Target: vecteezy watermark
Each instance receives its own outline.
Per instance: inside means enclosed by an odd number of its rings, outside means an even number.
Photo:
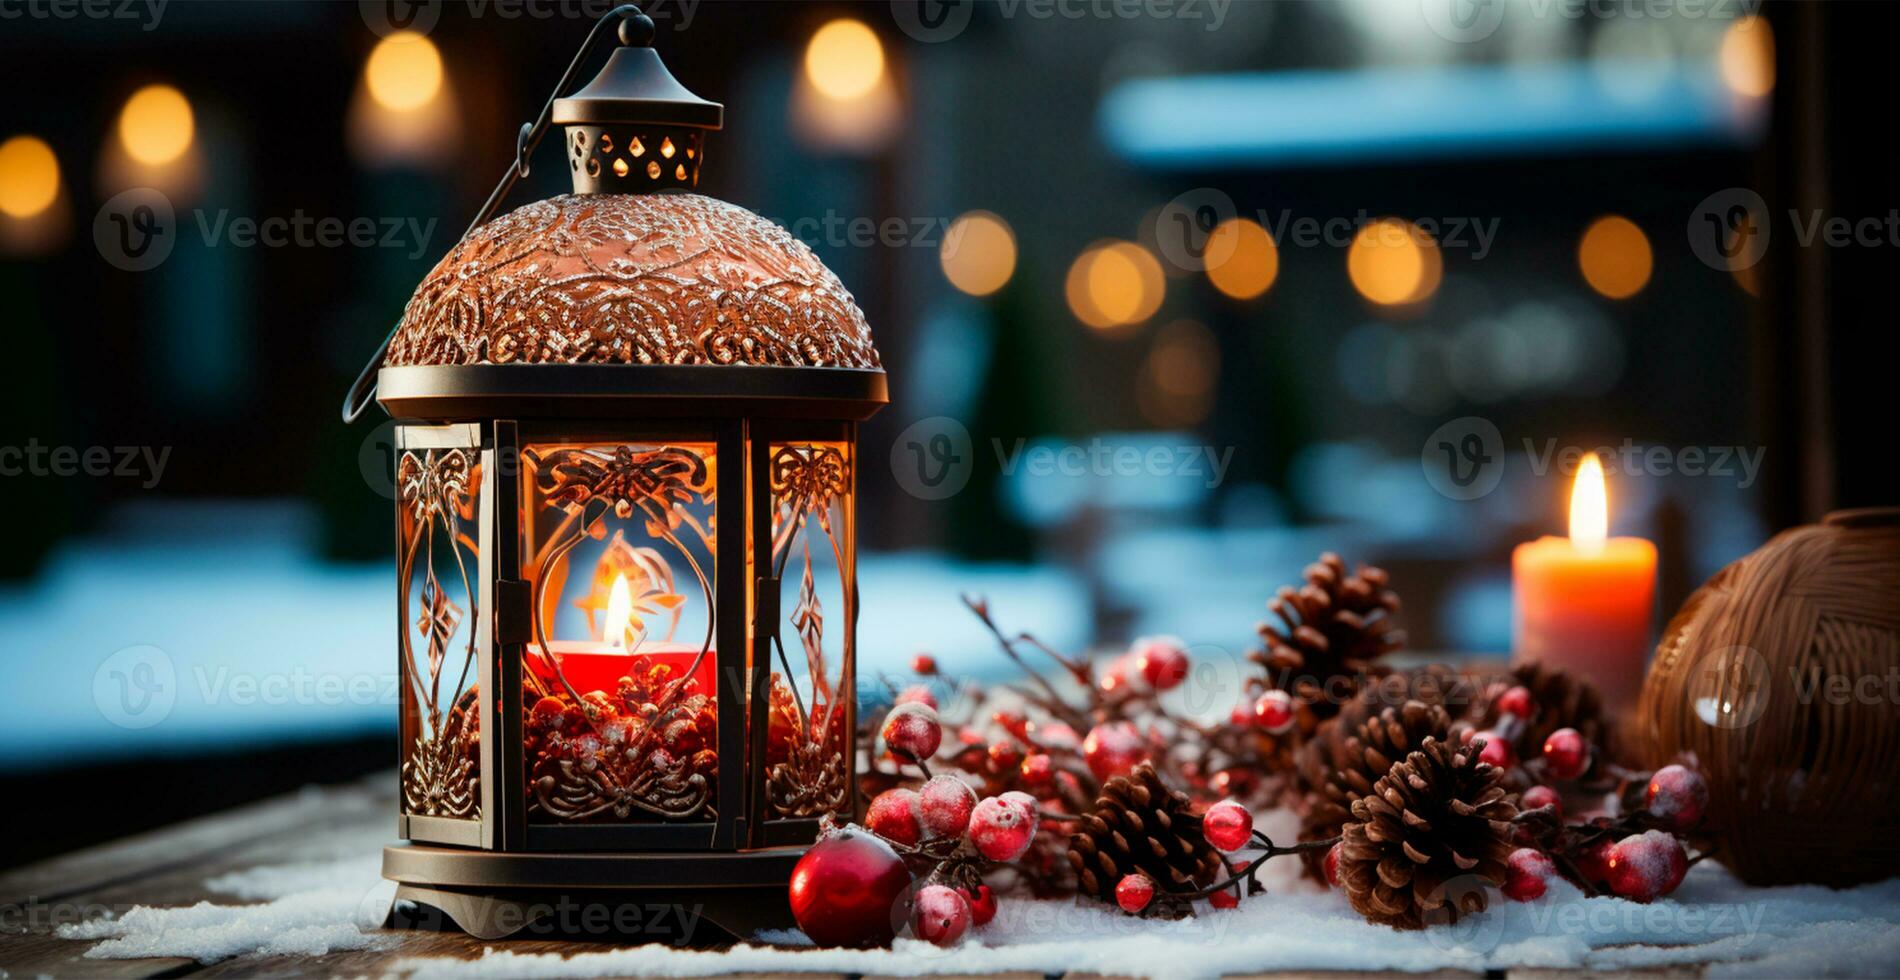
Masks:
[[[193,209],[191,223],[206,248],[223,244],[237,248],[400,248],[409,259],[420,258],[427,250],[439,219],[395,216],[348,218],[310,215],[298,208],[288,215],[259,217],[233,214],[229,209]],[[152,187],[128,189],[107,201],[94,219],[94,240],[99,252],[110,264],[127,271],[144,271],[160,265],[171,253],[181,230],[169,198]]]
[[[127,729],[147,729],[168,719],[182,696],[195,697],[197,705],[245,708],[289,706],[397,706],[401,700],[401,675],[397,672],[317,672],[298,666],[271,672],[238,671],[226,666],[192,665],[182,681],[175,661],[165,650],[148,644],[123,648],[104,659],[94,673],[92,690],[95,707],[108,722]]]
[[[1356,242],[1371,246],[1409,247],[1418,233],[1429,237],[1441,250],[1468,251],[1473,260],[1482,260],[1491,253],[1502,219],[1474,216],[1408,217],[1402,225],[1361,209],[1349,215],[1300,215],[1289,209],[1257,209],[1252,215],[1242,215],[1226,192],[1201,186],[1179,194],[1154,213],[1154,241],[1162,256],[1180,270],[1194,272],[1224,263],[1229,256],[1218,252],[1222,247],[1233,248],[1232,239],[1216,240],[1214,232],[1223,222],[1245,216],[1261,226],[1278,247],[1343,248]]]
[[[1659,477],[1676,476],[1733,480],[1737,490],[1754,486],[1765,460],[1766,447],[1643,445],[1626,436],[1618,445],[1563,445],[1555,438],[1536,439],[1527,436],[1521,440],[1523,461],[1532,476],[1543,477],[1554,472],[1573,477],[1583,458],[1590,455],[1598,456],[1607,474],[1628,477]],[[1449,499],[1464,501],[1482,498],[1497,488],[1510,461],[1521,457],[1505,453],[1503,436],[1494,423],[1477,415],[1450,419],[1429,434],[1420,449],[1421,470],[1430,487]]]
[[[150,32],[157,28],[169,0],[0,0],[0,21],[21,20],[103,20],[139,22],[141,31]]]
[[[942,500],[958,494],[968,483],[974,466],[973,443],[968,429],[955,419],[939,416],[918,420],[902,431],[894,442],[889,455],[894,478],[906,492],[921,500]]]
[[[1755,265],[1765,254],[1773,231],[1772,217],[1761,196],[1748,188],[1728,188],[1705,197],[1691,214],[1687,231],[1692,250],[1705,264],[1720,270],[1741,270]],[[1822,209],[1787,209],[1787,223],[1797,247],[1853,248],[1900,248],[1900,208],[1889,208],[1885,213],[1853,216],[1832,214]]]
[[[445,6],[459,8],[470,19],[493,18],[503,20],[599,20],[626,0],[464,0],[452,4],[439,0],[359,0],[359,12],[365,24],[376,34],[384,36],[403,31],[427,34],[437,25]],[[681,31],[690,27],[701,0],[641,0],[640,9],[659,26]]]
[[[92,691],[95,705],[108,722],[132,730],[148,728],[160,723],[170,716],[177,699],[177,678],[173,661],[162,649],[148,644],[121,649],[104,659],[95,672]]]
[[[1165,20],[1197,22],[1208,32],[1221,29],[1234,0],[983,0],[983,7],[1006,20],[1021,18],[1041,21],[1120,20]],[[892,19],[907,36],[925,43],[945,42],[963,34],[970,22],[978,0],[890,0]]]
[[[1514,19],[1624,20],[1738,20],[1759,11],[1763,0],[1418,0],[1420,13],[1431,30],[1441,38],[1456,43],[1476,43],[1494,35],[1502,25],[1507,13]]]
[[[990,440],[1001,473],[1008,478],[1019,470],[1031,477],[1188,477],[1201,481],[1206,490],[1219,487],[1235,452],[1233,446],[1189,445],[1159,445],[1146,447],[1114,443],[1097,436],[1085,444],[1032,444],[1020,437],[1007,444],[1000,438]]]
[[[153,489],[161,480],[173,447],[133,446],[49,446],[40,443],[37,438],[30,438],[23,446],[0,446],[0,477],[77,477],[138,479],[142,489]]]
[[[946,256],[954,256],[963,234],[951,217],[931,216],[889,216],[881,218],[845,215],[827,209],[822,215],[794,217],[788,220],[768,218],[808,245],[835,248],[906,247],[941,248]]]

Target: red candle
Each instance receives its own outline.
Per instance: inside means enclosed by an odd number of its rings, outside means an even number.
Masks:
[[[556,684],[547,654],[551,653],[568,683],[583,696],[596,690],[614,694],[620,678],[638,670],[661,664],[671,667],[671,677],[684,676],[690,669],[695,680],[693,693],[715,695],[716,653],[709,647],[701,659],[699,644],[671,641],[648,641],[633,626],[634,604],[625,575],[615,577],[603,619],[602,635],[599,640],[550,640],[543,654],[538,647],[528,661],[539,677],[551,685]],[[697,669],[692,668],[696,658],[699,662]]]
[[[1518,546],[1513,553],[1514,598],[1513,663],[1536,661],[1589,679],[1603,693],[1606,710],[1615,715],[1633,706],[1644,678],[1646,660],[1652,648],[1653,613],[1657,551],[1651,542],[1636,537],[1607,537],[1607,496],[1601,463],[1594,453],[1583,458],[1572,489],[1569,538],[1547,536]]]

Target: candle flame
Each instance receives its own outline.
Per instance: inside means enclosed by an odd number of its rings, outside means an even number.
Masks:
[[[1601,552],[1607,537],[1607,494],[1603,467],[1598,456],[1593,453],[1583,457],[1574,481],[1570,504],[1569,531],[1571,541],[1578,549],[1590,553]]]
[[[603,638],[613,649],[625,649],[632,619],[633,605],[630,587],[624,574],[618,574],[614,579],[606,609],[603,628]]]

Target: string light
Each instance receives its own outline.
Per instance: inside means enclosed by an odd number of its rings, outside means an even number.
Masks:
[[[878,85],[884,71],[884,54],[882,45],[876,34],[860,20],[842,17],[823,25],[813,36],[807,46],[804,61],[805,74],[814,88],[827,97],[839,100],[852,100],[865,95]]]
[[[1584,280],[1599,294],[1612,299],[1624,299],[1640,291],[1650,279],[1653,266],[1652,250],[1646,235],[1630,220],[1618,215],[1607,215],[1597,219],[1584,232],[1578,245],[1578,261]]]
[[[382,39],[373,50],[366,64],[365,79],[372,98],[384,108],[405,112],[421,108],[433,100],[442,87],[443,67],[439,51],[427,37],[412,31],[398,31]]]
[[[947,279],[956,289],[973,296],[989,295],[1004,286],[1012,276],[1017,257],[1016,241],[1010,226],[1000,217],[988,211],[976,210],[961,215],[949,226],[939,250],[940,263]]]
[[[194,116],[189,102],[179,90],[169,85],[155,84],[140,89],[129,98],[120,114],[118,130],[121,143],[127,154],[138,163],[156,167],[173,163],[191,147],[195,131]]]
[[[17,135],[0,144],[0,212],[14,219],[27,219],[39,215],[52,205],[58,197],[60,183],[57,156],[44,140],[32,135]]]

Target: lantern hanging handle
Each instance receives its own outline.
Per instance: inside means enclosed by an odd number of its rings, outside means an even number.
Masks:
[[[618,23],[618,39],[623,46],[642,46],[651,44],[656,32],[655,24],[635,3],[618,5],[597,21],[535,119],[522,125],[517,133],[515,157],[496,186],[451,250],[492,217],[520,179],[529,175],[531,157],[549,129],[554,104],[570,87],[609,24]],[[400,323],[385,339],[351,386],[342,407],[342,418],[346,424],[354,422],[373,399],[376,388],[376,376],[400,328]]]

